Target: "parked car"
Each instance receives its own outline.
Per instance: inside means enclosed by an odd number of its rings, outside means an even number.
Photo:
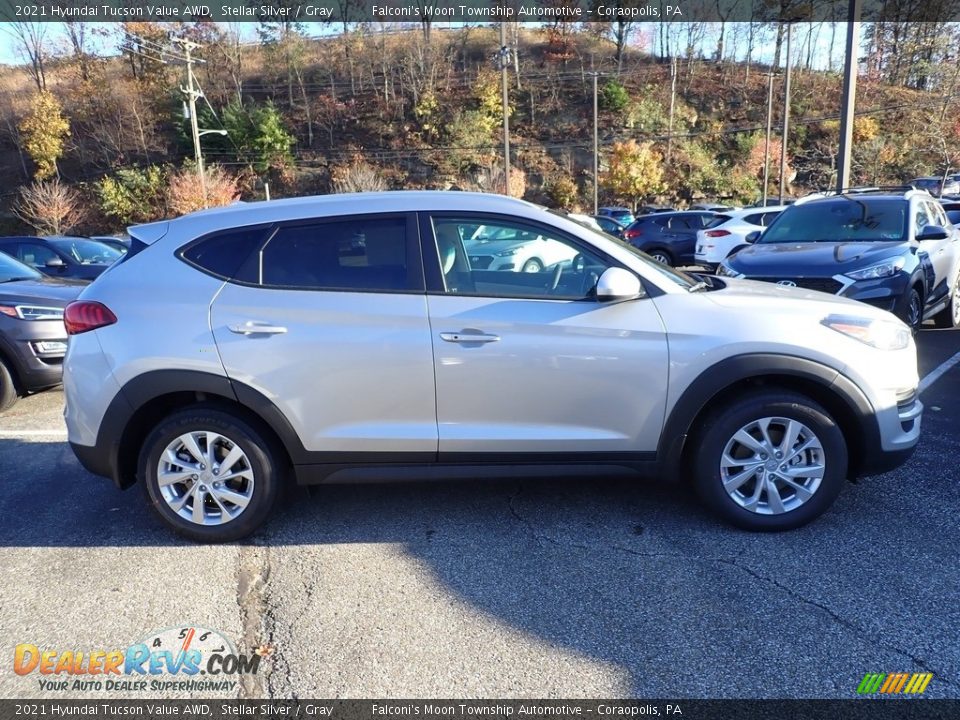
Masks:
[[[865,302],[895,314],[916,331],[924,320],[932,318],[938,327],[960,326],[960,233],[949,221],[941,205],[924,191],[911,190],[904,193],[878,192],[873,194],[843,195],[819,199],[787,208],[757,240],[721,263],[719,275],[751,278],[827,292]]]
[[[533,231],[502,224],[483,224],[472,229],[471,235],[460,238],[472,268],[494,271],[518,271],[526,273],[539,273],[545,270],[553,271],[558,264],[569,264],[574,258],[576,254],[570,246]]]
[[[666,267],[620,241],[528,203],[501,196],[460,192],[389,192],[293,199],[223,207],[133,228],[131,252],[66,308],[65,417],[72,449],[85,467],[125,488],[141,481],[153,508],[171,528],[197,541],[228,541],[247,535],[265,522],[282,484],[473,475],[566,474],[613,466],[692,481],[701,498],[721,516],[742,527],[771,531],[797,527],[823,514],[849,479],[885,471],[907,460],[919,438],[921,414],[915,344],[907,326],[883,311],[839,297],[761,283],[687,275]],[[566,245],[575,260],[543,274],[476,267],[466,246],[479,227]],[[342,253],[341,238],[365,237],[363,257]]]
[[[732,206],[728,205],[712,203],[698,203],[690,206],[689,210],[701,210],[719,213],[730,211],[736,209]]]
[[[129,250],[130,244],[129,238],[122,238],[111,236],[91,236],[89,239],[105,244],[123,254],[124,254]]]
[[[715,213],[703,211],[681,211],[652,214],[640,217],[624,231],[623,238],[636,248],[645,252],[657,261],[670,266],[694,265],[697,232],[710,225],[716,216]]]
[[[67,337],[63,319],[64,309],[68,302],[76,298],[86,283],[50,278],[0,252],[0,412],[10,408],[22,394],[60,384],[63,358],[66,351]]]
[[[627,226],[610,217],[600,215],[592,216],[603,231],[618,238],[622,238],[625,230]]]
[[[0,251],[45,274],[54,277],[93,280],[122,255],[116,250],[95,240],[73,237],[2,237],[0,241]]]
[[[788,206],[772,206],[770,207],[749,208],[718,214],[706,228],[698,230],[696,239],[695,262],[699,265],[712,270],[736,248],[744,244],[748,235],[756,231],[762,231]]]
[[[960,194],[960,181],[949,176],[945,179],[942,177],[920,177],[912,179],[908,184],[914,188],[926,191],[934,196],[951,195]]]
[[[628,208],[618,206],[598,207],[597,214],[601,216],[609,217],[626,226],[633,222],[635,218],[634,212]]]
[[[637,218],[645,215],[677,211],[675,207],[663,205],[642,205],[637,208],[636,214]]]

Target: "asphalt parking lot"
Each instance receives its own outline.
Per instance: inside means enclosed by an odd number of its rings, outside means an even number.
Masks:
[[[64,440],[60,390],[29,397],[0,419],[0,646],[8,659],[0,664],[0,697],[43,697],[35,676],[15,676],[9,661],[14,645],[26,642],[65,650],[122,648],[160,629],[188,623],[219,630],[243,647],[270,641],[276,650],[262,671],[224,694],[281,697],[852,697],[865,672],[932,672],[926,697],[960,698],[960,599],[959,524],[960,369],[957,365],[927,386],[922,443],[907,467],[849,486],[829,513],[809,527],[779,535],[748,534],[720,525],[679,488],[625,478],[323,487],[311,495],[297,492],[263,532],[247,543],[206,548],[175,539],[148,510],[138,487],[125,493],[81,470]],[[921,378],[960,352],[960,331],[923,331],[919,338]],[[71,696],[116,697],[126,693],[93,692]]]

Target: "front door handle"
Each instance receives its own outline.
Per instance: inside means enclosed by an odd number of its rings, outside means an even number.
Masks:
[[[464,330],[457,332],[440,332],[440,338],[447,342],[468,344],[473,343],[487,343],[500,341],[500,337],[497,335],[483,333],[475,330]]]
[[[234,333],[243,335],[262,334],[283,334],[287,332],[287,328],[282,326],[276,326],[252,321],[248,321],[238,325],[229,326],[229,330]]]

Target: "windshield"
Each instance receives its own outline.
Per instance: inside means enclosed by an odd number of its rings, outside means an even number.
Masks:
[[[1,252],[0,253],[0,282],[8,282],[16,280],[36,280],[42,277],[39,272]]]
[[[111,247],[97,241],[74,238],[62,238],[58,239],[48,239],[49,243],[62,252],[67,254],[77,262],[83,264],[92,264],[109,265],[121,257],[121,253]]]
[[[826,201],[815,201],[800,205],[794,205],[782,212],[757,242],[764,244],[791,242],[879,242],[902,241],[907,235],[907,212],[910,204],[900,198],[857,198],[843,196]]]

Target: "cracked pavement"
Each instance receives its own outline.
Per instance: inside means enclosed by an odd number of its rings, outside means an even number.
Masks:
[[[960,368],[954,368],[926,392],[923,442],[906,468],[847,487],[829,513],[811,526],[780,535],[744,533],[724,526],[705,513],[681,486],[639,482],[628,476],[326,487],[295,492],[263,532],[244,544],[203,548],[174,538],[149,511],[138,488],[124,493],[82,471],[63,442],[60,391],[30,397],[0,419],[0,506],[5,520],[0,530],[0,687],[1,697],[42,697],[36,678],[15,676],[10,661],[15,644],[27,642],[63,649],[113,649],[141,639],[152,631],[189,622],[221,630],[245,652],[268,641],[277,651],[259,675],[246,677],[227,695],[243,697],[601,697],[690,698],[851,697],[865,672],[933,672],[926,696],[960,699],[960,569],[956,456],[960,453]],[[924,331],[920,338],[922,375],[960,350],[960,333]],[[123,697],[122,693],[89,692],[84,697]]]

